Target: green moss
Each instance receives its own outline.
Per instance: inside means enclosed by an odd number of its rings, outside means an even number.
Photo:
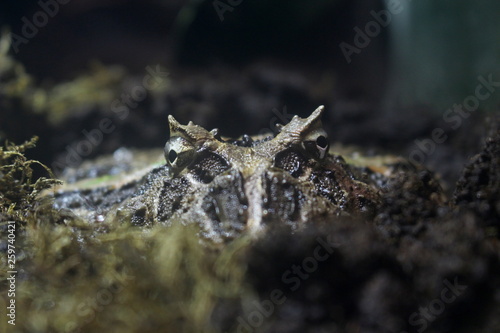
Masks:
[[[54,178],[49,168],[37,161],[28,159],[24,156],[24,152],[28,149],[34,147],[38,138],[35,137],[21,145],[16,145],[7,142],[4,147],[0,147],[0,187],[2,190],[0,193],[0,213],[11,220],[22,222],[27,222],[36,209],[38,202],[36,198],[40,192],[60,182]],[[33,179],[33,167],[37,165],[45,170],[48,174],[49,178],[42,177],[37,179]]]
[[[200,242],[195,230],[184,226],[158,227],[147,230],[117,224],[106,226],[106,232],[97,232],[98,227],[79,227],[68,225],[46,225],[42,228],[31,228],[25,238],[26,247],[37,251],[28,250],[29,261],[23,267],[29,278],[20,283],[18,299],[19,305],[18,311],[23,314],[23,320],[19,324],[22,331],[52,331],[63,332],[77,330],[84,332],[96,331],[151,332],[165,331],[180,332],[214,332],[210,319],[214,307],[221,298],[237,298],[240,293],[244,270],[238,259],[238,255],[248,242],[241,240],[224,249],[208,248]]]
[[[92,63],[88,74],[81,75],[71,81],[60,83],[46,91],[44,97],[40,99],[40,106],[47,112],[50,123],[59,123],[67,117],[74,113],[85,112],[94,108],[107,109],[115,97],[119,95],[118,89],[125,76],[125,72],[121,67],[117,66],[106,67],[98,63]]]

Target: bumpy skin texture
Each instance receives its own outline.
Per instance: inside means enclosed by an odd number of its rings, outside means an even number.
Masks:
[[[223,140],[216,129],[209,131],[191,123],[182,126],[170,115],[169,120],[171,136],[165,147],[166,164],[151,171],[139,181],[106,192],[101,189],[99,206],[103,208],[103,214],[111,218],[117,217],[138,225],[179,222],[184,223],[199,223],[204,231],[204,236],[216,240],[221,240],[235,237],[244,230],[257,232],[275,224],[287,224],[294,230],[307,223],[342,214],[360,215],[372,215],[380,202],[377,187],[357,179],[348,164],[339,156],[329,154],[328,136],[322,127],[320,118],[323,110],[322,105],[305,119],[295,116],[275,137],[255,138],[244,136],[238,140]],[[87,195],[93,203],[96,199],[94,189]],[[67,193],[58,195],[61,200]]]

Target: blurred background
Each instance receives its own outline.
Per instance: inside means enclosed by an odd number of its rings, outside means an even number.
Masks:
[[[19,143],[35,135],[40,137],[38,147],[31,156],[50,166],[66,164],[69,152],[76,150],[92,131],[100,129],[102,119],[110,119],[113,129],[94,138],[95,144],[85,151],[85,159],[111,152],[121,147],[162,147],[168,138],[167,115],[172,114],[183,124],[190,120],[208,128],[218,127],[225,136],[259,133],[289,119],[290,115],[308,116],[318,105],[326,105],[324,123],[333,141],[361,146],[370,153],[388,152],[409,158],[417,150],[421,151],[415,159],[441,174],[447,181],[454,182],[462,165],[481,141],[484,119],[498,110],[500,82],[500,30],[498,1],[434,0],[314,0],[310,1],[218,0],[131,0],[127,1],[109,0],[48,0],[34,1],[20,0],[0,2],[0,26],[4,34],[0,46],[0,139]],[[489,80],[488,97],[480,99],[473,111],[459,114],[452,107],[476,96],[480,77]],[[445,142],[435,144],[432,150],[419,147],[416,141],[430,139],[435,128],[442,128],[447,138]],[[161,83],[150,89],[144,89],[144,80],[153,68],[163,74]]]

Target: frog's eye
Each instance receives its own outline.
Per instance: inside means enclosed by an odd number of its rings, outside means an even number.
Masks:
[[[189,165],[193,161],[194,157],[195,150],[194,146],[185,139],[181,137],[172,137],[166,144],[164,150],[166,160],[168,165],[170,165],[176,172],[180,171]]]
[[[326,132],[322,131],[322,130],[308,136],[302,143],[303,148],[308,154],[317,159],[323,159],[327,155],[329,148],[329,144]]]

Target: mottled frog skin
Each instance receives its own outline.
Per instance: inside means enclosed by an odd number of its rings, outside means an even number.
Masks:
[[[321,115],[324,109],[321,105],[306,119],[296,116],[274,136],[264,137],[252,137],[245,135],[236,140],[222,138],[216,129],[209,131],[192,123],[182,125],[169,115],[170,137],[164,148],[166,164],[153,169],[141,178],[119,185],[110,185],[84,190],[60,190],[54,195],[57,208],[72,208],[90,221],[102,221],[115,218],[137,225],[150,225],[158,223],[198,223],[203,231],[203,236],[219,241],[233,238],[245,231],[256,233],[276,224],[287,224],[294,230],[305,224],[344,214],[355,215],[374,215],[380,200],[377,186],[365,176],[346,163],[343,158],[329,152],[329,140],[321,122]],[[90,212],[87,206],[94,207],[94,212]]]

